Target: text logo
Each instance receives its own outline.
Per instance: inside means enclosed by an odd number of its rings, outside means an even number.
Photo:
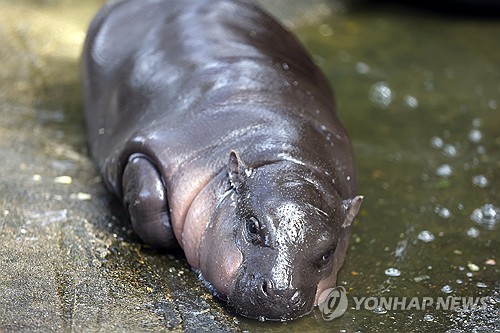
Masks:
[[[340,286],[333,288],[329,288],[325,290],[320,294],[319,299],[318,305],[321,312],[324,320],[328,321],[332,320],[341,316],[346,312],[348,305],[348,301],[345,288]]]

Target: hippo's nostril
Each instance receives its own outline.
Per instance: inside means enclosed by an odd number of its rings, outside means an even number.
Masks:
[[[292,296],[290,300],[293,305],[294,305],[300,302],[301,301],[300,292],[297,290]]]
[[[265,279],[261,286],[261,289],[264,295],[267,296],[268,296],[267,289],[267,282]]]
[[[273,296],[273,286],[272,281],[265,279],[262,284],[261,286],[261,290],[264,295],[264,296],[268,297]]]

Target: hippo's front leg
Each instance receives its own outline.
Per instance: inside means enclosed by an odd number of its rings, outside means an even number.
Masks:
[[[144,242],[157,248],[173,248],[178,246],[173,230],[171,225],[165,185],[160,174],[155,166],[147,156],[140,154],[133,154],[129,159],[124,171],[122,182],[124,204],[129,214],[132,225],[135,231]]]

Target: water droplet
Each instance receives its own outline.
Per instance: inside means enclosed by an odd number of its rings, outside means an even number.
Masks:
[[[370,71],[370,66],[363,62],[358,62],[355,67],[356,71],[360,74],[368,74]]]
[[[444,71],[446,77],[452,79],[455,77],[455,73],[453,69],[451,68],[446,68]]]
[[[436,175],[440,177],[446,178],[451,176],[453,173],[453,171],[452,167],[448,164],[443,164],[436,169]]]
[[[329,37],[333,35],[333,30],[329,25],[325,24],[321,24],[318,29],[320,34],[325,37]]]
[[[434,91],[434,82],[429,80],[426,80],[424,83],[424,89],[429,92]]]
[[[424,315],[423,320],[429,322],[430,322],[434,321],[434,317],[432,315],[428,314],[426,315]]]
[[[467,230],[467,235],[472,238],[476,238],[479,237],[480,232],[479,231],[477,228],[473,227],[472,227]]]
[[[418,234],[418,239],[422,241],[427,243],[432,241],[436,238],[435,237],[430,231],[424,230]]]
[[[445,219],[447,219],[451,217],[452,215],[449,209],[443,207],[441,208],[437,208],[436,211],[439,216]]]
[[[488,185],[489,187],[489,182],[487,178],[483,175],[477,175],[472,177],[472,181],[473,185],[474,185],[481,188],[486,188]]]
[[[474,89],[474,90],[477,95],[478,96],[482,96],[484,92],[484,91],[483,87],[479,86],[476,86]]]
[[[341,50],[339,53],[339,59],[344,62],[350,61],[351,57],[350,53],[344,50]]]
[[[385,273],[387,276],[396,277],[400,276],[401,274],[400,270],[396,268],[389,268],[385,270]]]
[[[289,66],[287,63],[283,63],[282,66],[282,67],[285,71],[289,70],[290,67]]]
[[[496,110],[497,108],[497,101],[492,99],[488,101],[488,107],[492,110]]]
[[[408,95],[404,97],[404,102],[406,106],[412,109],[413,109],[417,108],[419,104],[417,98],[413,96],[409,95]]]
[[[457,279],[456,282],[457,284],[461,284],[464,282],[460,279]]]
[[[444,285],[441,289],[442,292],[447,293],[452,293],[453,291],[452,287],[448,285]]]
[[[479,118],[474,118],[472,121],[472,126],[475,128],[479,128],[481,126],[482,122],[483,121]]]
[[[431,139],[431,146],[434,148],[438,149],[442,148],[444,144],[443,140],[439,137],[434,137],[432,138]]]
[[[416,282],[420,282],[424,280],[430,279],[431,278],[427,275],[422,275],[420,276],[414,277],[414,281]]]
[[[490,230],[494,228],[496,224],[500,222],[500,208],[495,207],[493,204],[488,203],[481,207],[474,210],[470,217],[473,221]]]
[[[482,282],[477,282],[476,286],[480,288],[487,288],[487,287],[486,283]]]
[[[472,129],[469,133],[468,137],[471,142],[474,143],[479,143],[482,139],[482,133],[480,130],[476,129]]]
[[[443,147],[443,154],[448,157],[455,157],[457,155],[457,151],[456,147],[450,144],[448,144]]]
[[[376,314],[386,314],[388,312],[387,309],[386,309],[382,306],[378,306],[372,311]]]
[[[391,105],[392,101],[392,92],[386,82],[381,81],[372,85],[369,92],[369,98],[373,105],[378,108],[387,109]]]
[[[485,146],[477,146],[477,149],[476,150],[479,155],[484,155],[486,152],[485,148],[483,147]]]

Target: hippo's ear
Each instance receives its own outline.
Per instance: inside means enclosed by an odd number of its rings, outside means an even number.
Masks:
[[[236,151],[232,150],[230,154],[229,163],[228,167],[229,179],[233,188],[238,189],[247,177],[247,168],[245,164],[242,160],[239,155]]]
[[[346,213],[346,218],[342,226],[342,228],[344,228],[350,226],[354,220],[355,216],[358,214],[361,204],[363,200],[363,196],[359,196],[354,197],[356,198],[344,200],[343,204],[346,209],[347,215]]]

